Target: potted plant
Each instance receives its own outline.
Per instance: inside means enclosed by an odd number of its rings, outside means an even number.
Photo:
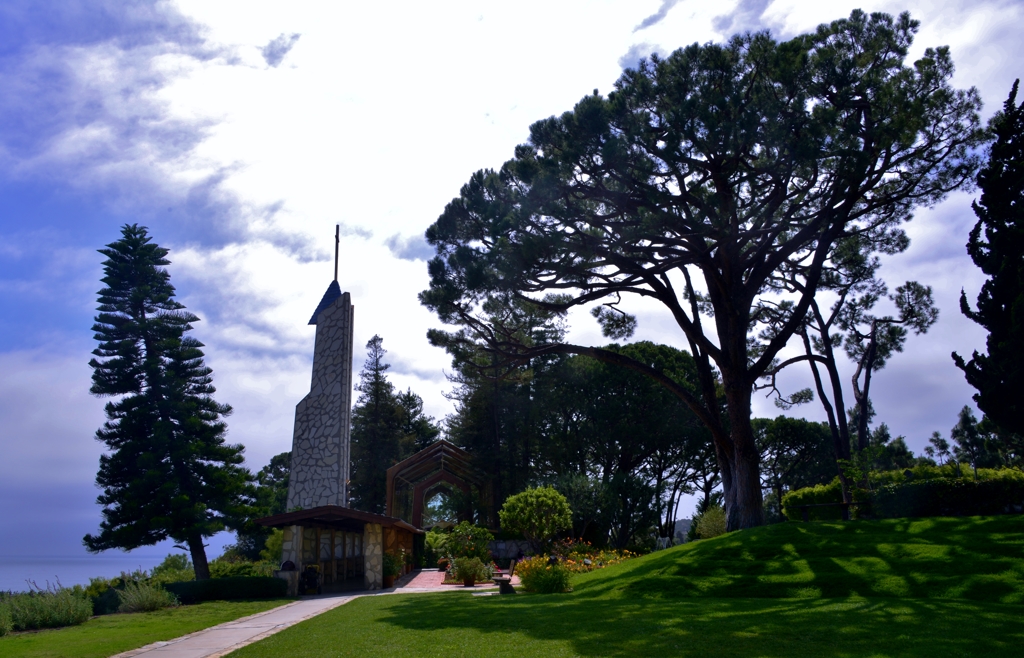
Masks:
[[[464,586],[469,587],[473,587],[477,581],[483,581],[490,577],[490,572],[487,566],[477,557],[462,557],[455,559],[453,571],[456,579],[463,581]]]
[[[404,564],[404,557],[399,553],[388,551],[383,554],[382,566],[383,576],[383,588],[389,588],[393,587],[395,578],[401,575]]]

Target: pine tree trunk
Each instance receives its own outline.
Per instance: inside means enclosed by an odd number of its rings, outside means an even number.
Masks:
[[[210,578],[210,571],[202,536],[196,535],[188,538],[188,542],[194,569],[196,580],[204,580]]]
[[[721,469],[728,531],[750,528],[764,525],[763,499],[759,473],[760,453],[757,448],[751,423],[751,387],[743,383],[737,384],[728,383],[725,388],[728,405],[731,434],[723,440],[716,440],[716,449]]]

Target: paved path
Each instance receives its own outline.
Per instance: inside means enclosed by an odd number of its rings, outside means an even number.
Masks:
[[[363,592],[309,597],[260,613],[218,625],[172,640],[158,642],[113,656],[112,658],[129,658],[137,656],[145,658],[218,658],[247,645],[263,639],[293,625],[321,614],[361,596],[408,593],[465,590],[462,585],[442,585],[444,572],[423,570],[403,577],[396,584],[396,588],[374,592]],[[489,581],[475,585],[474,590],[491,589],[496,587]],[[519,584],[518,578],[513,576],[513,585]]]

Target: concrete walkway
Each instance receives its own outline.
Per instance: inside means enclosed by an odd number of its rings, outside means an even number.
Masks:
[[[111,658],[127,658],[137,656],[149,658],[217,658],[249,644],[253,643],[300,622],[309,619],[348,602],[359,595],[339,595],[303,599],[260,613],[208,628],[176,639],[154,643],[140,648],[118,654]]]
[[[371,592],[357,592],[309,597],[260,613],[221,624],[172,640],[157,642],[143,647],[118,654],[110,658],[128,658],[139,656],[146,658],[218,658],[238,649],[263,639],[284,629],[333,609],[361,596],[386,595],[390,594],[466,590],[462,585],[443,585],[443,572],[423,570],[404,576],[397,581],[396,588]],[[476,585],[473,590],[494,589],[495,585],[490,581]],[[512,585],[518,585],[518,578],[513,576]]]

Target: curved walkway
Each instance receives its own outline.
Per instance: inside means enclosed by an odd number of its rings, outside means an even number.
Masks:
[[[137,656],[148,658],[218,658],[247,645],[254,643],[289,627],[340,606],[358,597],[406,593],[465,590],[462,585],[442,585],[444,572],[423,570],[402,577],[392,589],[377,591],[310,596],[257,614],[224,623],[171,640],[158,642],[143,647],[118,654],[111,658],[129,658]],[[492,582],[476,584],[473,590],[487,590],[496,588]],[[513,585],[519,584],[518,578],[513,576]]]

